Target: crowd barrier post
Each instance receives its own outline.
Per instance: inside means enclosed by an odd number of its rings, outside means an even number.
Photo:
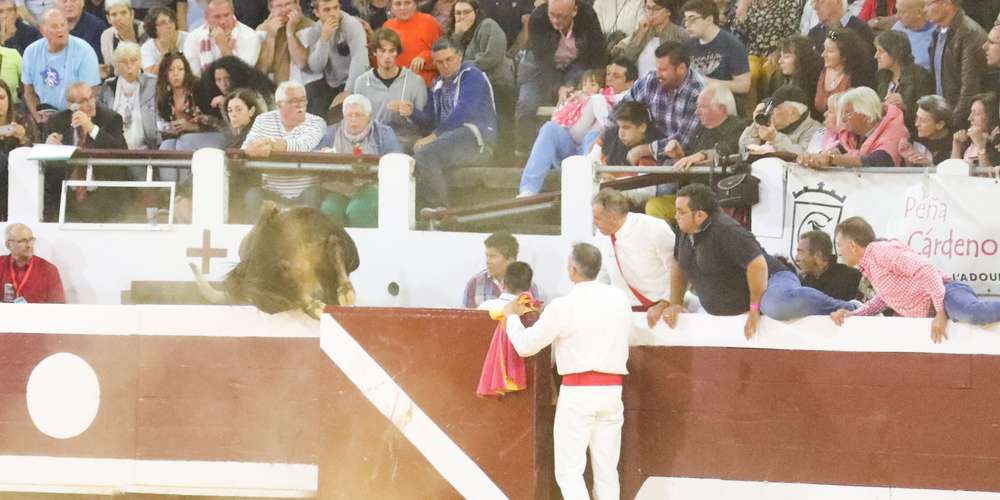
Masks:
[[[588,241],[592,238],[593,232],[592,212],[591,205],[594,189],[594,175],[591,161],[585,156],[573,156],[563,160],[561,172],[561,228],[562,236],[573,241]]]
[[[10,152],[8,158],[8,220],[29,224],[41,222],[43,213],[44,170],[38,160],[28,160],[32,147],[19,147]]]
[[[213,148],[203,148],[193,152],[191,169],[193,178],[192,195],[192,223],[201,226],[212,226],[226,224],[228,204],[228,176],[224,151]]]
[[[413,178],[414,162],[413,158],[404,154],[393,153],[385,155],[380,158],[378,170],[378,200],[379,204],[378,221],[378,228],[383,231],[409,231],[415,229],[415,184]]]

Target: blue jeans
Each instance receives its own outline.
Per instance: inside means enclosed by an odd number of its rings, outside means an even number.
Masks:
[[[445,172],[456,167],[482,163],[490,159],[492,155],[489,146],[481,149],[473,132],[464,126],[446,132],[437,137],[433,142],[414,153],[417,200],[418,207],[448,207],[448,193]]]
[[[981,301],[972,289],[965,283],[952,281],[945,284],[944,308],[949,318],[955,321],[977,325],[984,325],[1000,321],[1000,301]]]
[[[562,160],[579,153],[579,146],[574,142],[568,129],[550,120],[542,126],[535,141],[523,172],[520,184],[520,193],[540,193],[547,173],[553,169],[560,170]]]
[[[790,271],[780,271],[771,276],[768,281],[768,286],[761,300],[760,309],[761,314],[780,321],[786,321],[812,315],[827,315],[839,309],[855,310],[859,304],[833,298],[816,289],[808,287],[803,287],[797,275]]]
[[[559,70],[554,67],[541,65],[537,63],[532,53],[529,51],[518,67],[518,90],[517,101],[515,109],[516,147],[518,151],[528,151],[531,146],[535,133],[538,129],[538,120],[537,113],[538,107],[554,103],[555,93],[559,86],[577,83],[585,69],[582,62],[575,61],[563,70]]]

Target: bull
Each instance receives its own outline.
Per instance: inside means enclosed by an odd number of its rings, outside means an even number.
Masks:
[[[314,208],[300,207],[281,209],[268,201],[262,208],[259,220],[240,244],[239,255],[240,261],[227,275],[222,284],[222,292],[209,284],[195,265],[191,265],[200,292],[210,303],[251,304],[270,314],[297,309],[301,309],[312,317],[318,319],[326,304],[351,305],[355,304],[355,292],[348,275],[359,267],[359,256],[354,241],[344,229]]]

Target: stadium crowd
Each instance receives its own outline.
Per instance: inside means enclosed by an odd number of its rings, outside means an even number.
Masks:
[[[573,154],[589,155],[598,163],[648,165],[672,163],[677,170],[711,162],[719,150],[749,154],[789,153],[807,167],[925,165],[956,157],[978,166],[1000,165],[996,69],[1000,68],[1000,2],[951,0],[600,0],[487,0],[235,0],[0,0],[0,145],[3,149],[2,182],[6,183],[6,152],[37,141],[97,148],[194,150],[203,147],[241,148],[257,158],[281,151],[383,154],[400,150],[416,157],[418,208],[436,209],[449,206],[449,170],[470,165],[524,165],[519,195],[537,194],[547,173]],[[342,205],[360,193],[325,190],[316,175],[240,175],[235,190],[249,214],[264,199],[331,208],[331,215],[343,220]],[[71,209],[97,217],[125,204],[82,188],[71,201]],[[668,188],[646,202],[646,213],[670,219],[674,200]],[[137,179],[145,172],[108,169],[97,180]],[[189,182],[187,171],[160,169],[161,179]],[[58,174],[49,178],[46,198],[58,199]],[[350,112],[362,118],[355,127],[338,126]],[[549,120],[539,108],[556,105]],[[83,172],[71,169],[64,176],[79,179]],[[370,213],[356,216],[359,225],[372,218]],[[353,212],[374,210],[367,201]]]

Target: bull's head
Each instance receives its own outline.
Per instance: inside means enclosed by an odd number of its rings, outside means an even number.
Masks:
[[[359,261],[356,246],[346,231],[332,222],[315,208],[298,207],[282,210],[272,203],[267,203],[262,208],[258,222],[240,244],[240,262],[225,278],[223,285],[228,302],[253,304],[269,314],[301,308],[313,317],[318,317],[326,303],[342,305],[354,305],[355,294],[348,275],[359,266]]]

